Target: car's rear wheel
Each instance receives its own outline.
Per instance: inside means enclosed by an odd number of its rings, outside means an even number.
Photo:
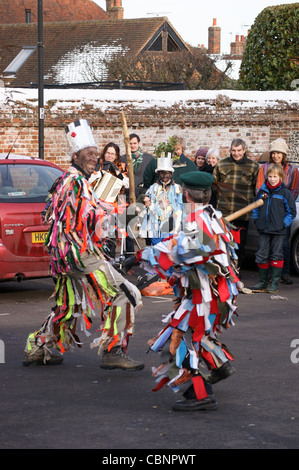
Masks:
[[[293,267],[297,274],[299,274],[299,233],[297,233],[294,238],[292,242],[291,251],[291,260]]]

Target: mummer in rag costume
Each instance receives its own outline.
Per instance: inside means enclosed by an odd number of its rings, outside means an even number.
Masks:
[[[184,206],[187,210],[184,216],[185,223],[184,230],[141,252],[139,256],[142,265],[152,272],[158,273],[171,284],[177,297],[174,309],[164,320],[165,325],[156,338],[149,341],[150,349],[161,354],[161,365],[152,371],[157,383],[154,391],[160,390],[166,384],[175,391],[182,390],[184,399],[176,402],[172,408],[177,411],[214,410],[217,404],[211,386],[236,372],[231,363],[233,356],[219,338],[220,331],[229,327],[233,322],[233,316],[236,312],[237,284],[237,257],[235,251],[237,247],[229,226],[222,217],[221,213],[217,211],[209,204],[213,176],[203,172],[190,172],[182,175]]]
[[[94,172],[97,162],[98,152],[88,121],[79,120],[66,126],[66,135],[72,151],[72,165],[62,177],[58,178],[51,189],[43,216],[44,222],[50,224],[46,245],[50,254],[50,270],[55,282],[54,296],[56,300],[56,305],[39,330],[29,335],[25,350],[24,365],[37,364],[57,364],[61,362],[63,353],[79,343],[78,330],[84,331],[88,336],[93,319],[99,318],[101,334],[91,345],[99,348],[101,355],[100,366],[107,369],[141,370],[145,365],[128,357],[127,353],[128,339],[133,333],[135,312],[142,304],[140,292],[136,287],[125,279],[110,263],[105,252],[105,240],[109,231],[109,215],[118,210],[117,206],[98,199],[88,180]],[[60,355],[53,354],[53,348],[59,350]]]

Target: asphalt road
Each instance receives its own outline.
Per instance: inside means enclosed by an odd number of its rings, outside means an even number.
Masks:
[[[202,449],[299,449],[299,409],[298,405],[299,363],[298,278],[294,278],[294,285],[281,287],[278,296],[285,298],[273,299],[270,294],[239,295],[238,312],[234,327],[223,333],[222,339],[235,356],[236,375],[213,386],[219,409],[212,412],[179,413],[171,410],[172,403],[180,397],[166,387],[158,392],[151,392],[154,385],[150,369],[160,361],[155,352],[147,353],[147,340],[155,335],[162,328],[161,315],[171,312],[172,302],[170,297],[144,297],[144,306],[137,314],[135,335],[131,340],[129,353],[132,357],[145,362],[145,369],[139,372],[107,371],[100,369],[96,349],[89,349],[89,343],[95,337],[97,325],[93,326],[92,336],[88,338],[81,334],[84,347],[65,354],[63,365],[54,367],[34,366],[27,368],[22,366],[23,350],[27,335],[39,327],[54,303],[49,299],[53,288],[51,279],[31,281],[22,284],[10,283],[0,284],[0,344],[4,356],[0,365],[0,449],[101,449],[100,463],[108,463],[104,459],[120,458],[120,454],[137,456],[137,450],[143,450],[146,456],[142,463],[153,464],[149,457],[166,451],[175,456],[179,451],[190,458]],[[249,286],[256,282],[257,274],[253,271],[244,271],[242,275],[245,285]],[[133,467],[133,462],[122,462]]]

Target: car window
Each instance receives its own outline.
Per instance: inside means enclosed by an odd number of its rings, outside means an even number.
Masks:
[[[49,166],[26,164],[9,164],[0,165],[0,202],[16,202],[20,203],[31,202],[44,202],[53,183],[62,172],[58,169]]]

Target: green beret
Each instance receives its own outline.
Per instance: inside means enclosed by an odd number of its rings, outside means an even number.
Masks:
[[[181,181],[187,186],[190,188],[197,189],[206,189],[210,188],[214,180],[214,178],[212,174],[205,172],[197,171],[193,171],[184,174],[180,176]]]

